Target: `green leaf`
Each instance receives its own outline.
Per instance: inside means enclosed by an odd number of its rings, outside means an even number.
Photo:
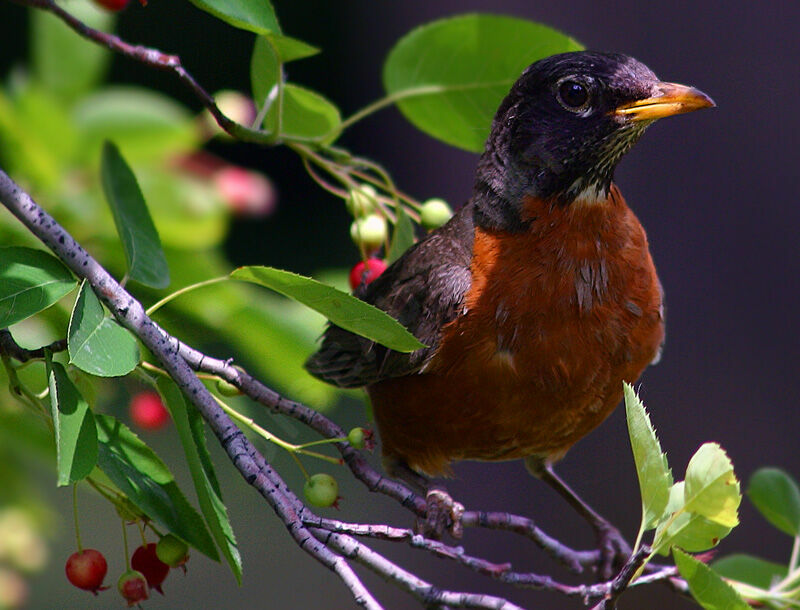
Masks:
[[[342,120],[338,108],[318,93],[293,84],[285,84],[282,89],[283,93],[272,104],[267,112],[264,122],[264,127],[270,132],[282,137],[288,138],[318,140],[335,138]]]
[[[251,88],[256,105],[260,108],[273,88],[278,82],[281,74],[281,62],[276,51],[267,38],[263,37],[256,37],[250,65]]]
[[[265,36],[271,45],[281,62],[285,63],[309,57],[319,53],[319,49],[298,39],[272,33]]]
[[[49,307],[75,288],[76,282],[69,270],[55,257],[43,251],[24,247],[2,247],[0,251],[0,328],[4,328],[29,317]]]
[[[213,537],[229,565],[237,581],[241,586],[242,564],[236,540],[227,512],[206,444],[203,421],[194,405],[186,403],[180,391],[172,381],[162,378],[158,382],[158,388],[171,415],[183,447],[197,495],[201,511]]]
[[[176,483],[170,471],[157,455],[128,428],[113,417],[96,413],[99,447],[98,466],[129,499],[144,513],[212,559],[218,560],[219,556],[203,519],[188,502]]]
[[[733,469],[733,465],[723,449],[717,443],[705,443],[697,451],[690,460],[686,471],[684,497],[686,510],[699,514],[714,522],[727,527],[734,527],[739,523],[737,510],[741,500],[740,486]]]
[[[501,101],[525,68],[534,61],[557,53],[580,50],[581,45],[567,36],[540,24],[511,17],[483,14],[468,14],[431,22],[412,31],[399,41],[390,52],[384,64],[383,75],[384,86],[390,97],[397,99],[399,108],[409,121],[424,132],[453,146],[476,152],[482,151],[495,112]]]
[[[671,490],[666,512],[670,514],[683,511],[674,518],[663,521],[656,530],[654,542],[654,551],[666,556],[673,545],[693,552],[698,552],[710,549],[717,545],[723,538],[729,534],[732,528],[712,521],[699,514],[685,511],[685,483],[682,481],[674,484]]]
[[[69,378],[63,366],[57,362],[53,362],[48,359],[47,363],[50,398],[57,452],[57,485],[64,486],[78,481],[89,475],[98,461],[98,440],[94,416],[88,405]]]
[[[388,257],[388,263],[391,264],[401,256],[415,242],[414,225],[410,218],[402,206],[397,206],[396,211],[396,217],[392,241]]]
[[[86,156],[92,160],[104,141],[113,140],[130,163],[144,162],[152,164],[160,160],[171,159],[177,154],[193,150],[199,140],[199,134],[194,121],[194,116],[184,107],[165,95],[143,88],[127,86],[106,87],[81,101],[73,111],[74,123],[81,131],[85,140],[83,146]]]
[[[778,468],[769,467],[758,470],[750,479],[747,494],[750,500],[761,514],[774,526],[780,530],[792,536],[800,536],[800,491],[797,484],[791,476]]]
[[[628,429],[639,481],[642,501],[643,526],[645,530],[654,528],[662,518],[669,499],[673,478],[666,459],[644,406],[631,385],[624,382],[624,392]]]
[[[758,588],[768,589],[776,582],[786,577],[788,572],[787,566],[772,562],[756,557],[744,554],[734,554],[715,561],[712,565],[713,570],[719,575],[725,578],[745,583]]]
[[[112,211],[116,227],[123,245],[128,265],[128,276],[133,280],[153,288],[164,288],[169,285],[169,271],[158,233],[151,218],[135,176],[115,145],[107,140],[103,147],[101,172],[104,193]]]
[[[673,549],[674,560],[682,577],[686,580],[693,596],[700,605],[707,610],[748,610],[751,608],[732,587],[724,581],[710,568],[693,557],[677,549]]]
[[[246,30],[263,35],[269,33],[281,33],[275,12],[270,2],[265,0],[190,0],[194,5],[221,20],[237,28]]]
[[[90,90],[102,78],[111,59],[111,53],[105,48],[80,36],[70,28],[66,27],[61,19],[49,13],[40,10],[30,12],[31,24],[31,37],[32,72],[37,81],[51,94],[58,98],[61,103],[71,103]],[[104,31],[110,31],[115,20],[113,15],[86,0],[70,3],[69,10],[72,15],[88,26]]]
[[[84,280],[73,309],[69,325],[67,341],[71,364],[91,374],[106,377],[114,377],[126,375],[136,367],[140,359],[138,344],[135,338],[115,321],[105,316],[102,306],[90,286]]]
[[[346,293],[307,277],[286,271],[267,267],[251,266],[237,269],[230,274],[232,278],[262,285],[295,300],[320,313],[338,326],[400,352],[410,352],[425,346],[420,342],[395,320],[382,311]]]

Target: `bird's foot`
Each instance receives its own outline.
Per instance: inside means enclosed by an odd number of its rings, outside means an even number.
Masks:
[[[418,520],[415,529],[424,536],[436,539],[440,539],[445,531],[455,538],[460,539],[463,535],[463,526],[461,522],[461,518],[465,510],[462,504],[453,500],[451,496],[444,490],[439,488],[431,488],[426,495],[426,515],[424,520]]]
[[[610,579],[621,569],[632,553],[632,549],[618,529],[606,521],[594,524],[600,554],[596,566],[597,572],[600,579],[606,581]]]

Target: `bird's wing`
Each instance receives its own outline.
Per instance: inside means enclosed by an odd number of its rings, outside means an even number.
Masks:
[[[396,319],[428,347],[406,354],[393,351],[332,324],[324,332],[320,349],[307,360],[306,368],[312,375],[339,386],[348,388],[365,386],[387,378],[407,375],[419,371],[434,354],[438,346],[442,327],[460,313],[471,282],[470,265],[474,235],[472,219],[472,207],[468,203],[448,223],[413,246],[370,284],[356,293],[359,298],[378,307]]]

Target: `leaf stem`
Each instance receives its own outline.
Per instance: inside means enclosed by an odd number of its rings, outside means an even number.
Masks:
[[[328,456],[317,452],[305,450],[302,445],[296,445],[286,442],[259,425],[252,419],[243,415],[228,405],[217,397],[213,396],[215,400],[226,413],[235,420],[241,423],[266,440],[280,447],[293,455],[298,453],[324,460],[337,465],[342,464],[341,459]]]
[[[126,571],[130,571],[131,569],[129,553],[127,532],[125,519],[121,518],[122,529],[123,535],[123,544],[125,560],[126,567]]]
[[[324,140],[331,136],[337,131],[342,132],[357,122],[374,113],[392,105],[399,101],[407,98],[443,92],[445,88],[439,85],[427,85],[408,89],[392,94],[390,94],[371,103],[359,110],[349,117],[341,122],[338,126],[323,137]]]
[[[794,538],[789,565],[789,573],[794,572],[798,567],[798,560],[800,557],[800,536],[797,536]]]
[[[72,484],[72,503],[74,524],[77,546],[78,552],[81,553],[83,552],[82,540],[81,539],[79,523],[77,501],[77,482]]]
[[[189,285],[174,292],[166,296],[146,310],[146,314],[150,316],[163,306],[176,298],[184,294],[193,290],[230,279],[227,275]]]

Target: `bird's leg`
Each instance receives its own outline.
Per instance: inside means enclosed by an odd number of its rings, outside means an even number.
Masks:
[[[449,532],[454,538],[461,538],[463,534],[463,527],[461,523],[461,517],[464,511],[464,506],[460,503],[453,500],[442,484],[436,483],[409,467],[404,461],[394,460],[384,463],[385,468],[390,475],[407,483],[417,491],[426,494],[426,516],[424,520],[418,520],[415,526],[415,530],[424,535],[435,539],[440,539],[445,531]]]
[[[631,548],[618,529],[595,511],[585,502],[554,472],[552,465],[535,456],[531,456],[524,461],[529,472],[546,483],[558,493],[589,523],[596,533],[601,553],[601,562],[599,566],[599,576],[605,580],[611,578],[614,568],[618,565],[623,565],[631,553]]]

